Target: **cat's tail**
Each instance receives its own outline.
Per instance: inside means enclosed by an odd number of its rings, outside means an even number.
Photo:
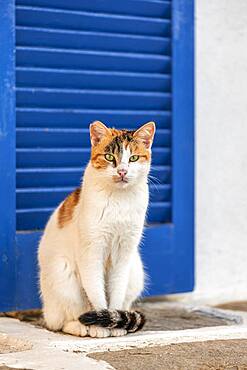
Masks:
[[[103,327],[112,329],[113,328],[119,328],[127,330],[129,332],[135,332],[143,327],[146,321],[144,314],[138,311],[109,310],[105,309],[97,311],[89,311],[83,314],[79,317],[79,321],[86,326],[91,325],[97,325]]]

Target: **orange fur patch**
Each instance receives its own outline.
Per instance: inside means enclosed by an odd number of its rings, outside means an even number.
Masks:
[[[147,150],[147,149],[143,143],[141,142],[133,141],[135,142],[131,142],[129,146],[130,146],[130,148],[132,155],[139,155],[141,161],[150,161],[151,159],[151,154],[149,150]]]
[[[72,193],[70,193],[64,201],[60,208],[58,212],[58,224],[59,228],[61,228],[65,226],[66,224],[72,220],[74,209],[77,204],[78,204],[80,196],[81,189],[80,188],[76,188]]]

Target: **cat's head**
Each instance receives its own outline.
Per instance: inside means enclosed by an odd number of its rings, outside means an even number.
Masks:
[[[97,170],[97,177],[111,185],[120,188],[124,188],[136,184],[141,181],[146,180],[150,169],[151,159],[151,148],[155,132],[155,122],[149,122],[134,131],[124,130],[119,130],[106,127],[101,121],[95,121],[90,125],[91,151],[91,164]]]

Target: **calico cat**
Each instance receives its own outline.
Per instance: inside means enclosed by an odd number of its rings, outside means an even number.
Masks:
[[[155,122],[147,123],[135,131],[108,129],[100,120],[90,124],[91,158],[83,177],[82,185],[69,195],[58,207],[49,219],[39,246],[40,287],[45,321],[48,328],[55,331],[60,330],[71,335],[96,337],[119,336],[141,329],[145,321],[144,315],[137,311],[130,311],[132,304],[144,289],[144,270],[138,249],[142,234],[149,197],[148,186],[148,177],[151,161],[151,147],[155,132]]]

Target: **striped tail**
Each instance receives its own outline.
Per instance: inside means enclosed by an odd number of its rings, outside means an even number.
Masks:
[[[112,329],[113,328],[119,328],[124,329],[131,333],[135,332],[143,327],[145,323],[145,318],[144,314],[138,311],[109,310],[105,309],[98,311],[89,311],[83,314],[79,317],[79,321],[83,324],[87,326],[88,325],[97,325],[103,327]]]

